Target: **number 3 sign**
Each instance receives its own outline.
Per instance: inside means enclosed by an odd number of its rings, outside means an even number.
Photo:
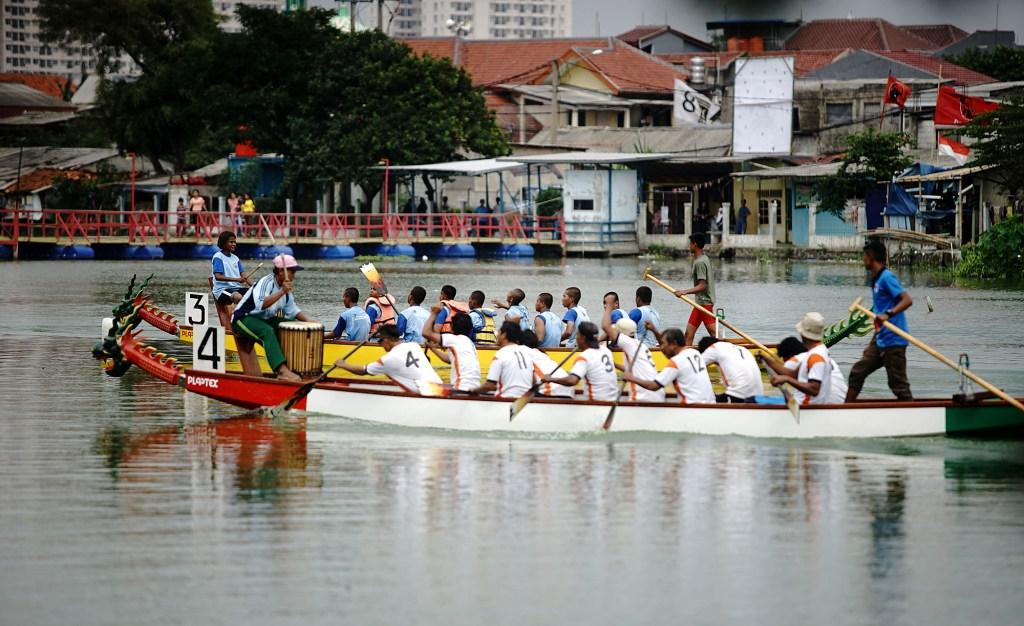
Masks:
[[[209,325],[195,325],[193,329],[193,368],[197,370],[220,372],[225,372],[225,340],[224,329],[219,326]]]
[[[187,292],[185,302],[185,318],[188,324],[194,326],[204,325],[208,323],[208,313],[209,309],[208,294],[205,292]]]

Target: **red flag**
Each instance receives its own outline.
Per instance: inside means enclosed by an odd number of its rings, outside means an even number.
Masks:
[[[935,125],[951,125],[955,126],[964,125],[980,114],[996,110],[1000,104],[987,101],[981,98],[968,96],[957,93],[951,86],[940,86],[935,111],[934,121]]]
[[[938,136],[938,147],[939,151],[951,157],[956,160],[958,164],[962,165],[966,163],[970,155],[970,149],[966,145],[944,136],[940,133]]]
[[[887,83],[885,93],[883,100],[883,106],[887,104],[894,104],[901,108],[905,108],[905,103],[911,93],[910,87],[898,80],[890,74]]]

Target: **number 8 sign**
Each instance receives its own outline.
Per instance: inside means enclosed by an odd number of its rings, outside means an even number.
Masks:
[[[224,329],[219,326],[211,325],[198,325],[193,327],[193,368],[197,370],[219,372],[225,372],[225,343]]]

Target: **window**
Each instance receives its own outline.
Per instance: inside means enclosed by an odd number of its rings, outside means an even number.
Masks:
[[[880,116],[880,103],[865,103],[863,106],[863,121],[867,122],[877,118]]]
[[[776,223],[782,225],[782,200],[783,194],[782,190],[762,190],[758,192],[758,223],[762,225],[769,225],[769,213],[770,204],[773,200],[777,203],[776,218]]]
[[[800,131],[800,126],[799,107],[792,107],[792,131],[795,132]]]
[[[830,125],[848,123],[853,122],[853,107],[852,103],[826,103],[826,124]]]
[[[593,199],[573,199],[573,211],[594,211],[594,203]]]

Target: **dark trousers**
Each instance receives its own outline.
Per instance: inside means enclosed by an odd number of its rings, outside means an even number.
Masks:
[[[848,382],[848,399],[856,399],[862,389],[864,382],[869,375],[880,368],[885,367],[889,387],[898,400],[912,400],[912,395],[909,380],[907,376],[906,355],[906,346],[892,347],[880,349],[877,345],[874,337],[865,349],[861,358],[851,369]]]

